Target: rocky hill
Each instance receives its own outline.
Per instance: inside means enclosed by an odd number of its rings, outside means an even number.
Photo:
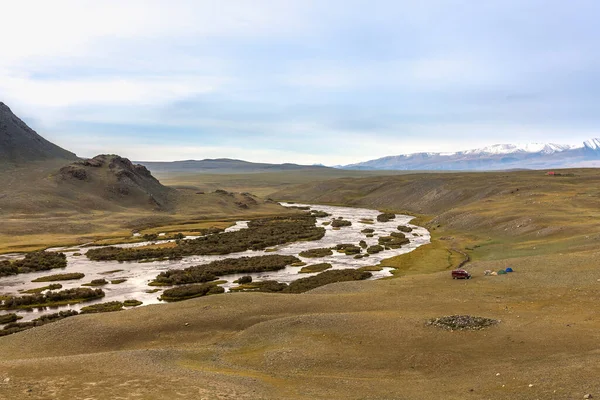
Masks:
[[[121,206],[134,206],[148,208],[154,208],[162,210],[171,208],[175,190],[162,185],[150,172],[147,168],[141,165],[134,164],[129,160],[116,155],[100,155],[90,159],[74,162],[61,168],[55,178],[60,188],[68,187],[72,192],[82,196],[95,196],[103,200],[113,202]]]
[[[8,106],[0,101],[0,164],[5,164],[20,165],[35,161],[58,160],[77,160],[76,155],[48,141],[38,134],[14,114]]]

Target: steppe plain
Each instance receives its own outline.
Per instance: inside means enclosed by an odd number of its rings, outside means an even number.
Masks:
[[[289,173],[290,185],[272,185],[268,182],[286,180],[286,172],[277,177],[254,174],[233,178],[222,177],[221,189],[229,190],[257,188],[263,196],[279,200],[364,207],[416,215],[414,223],[427,227],[432,234],[432,244],[381,263],[399,268],[395,277],[383,280],[332,284],[303,294],[238,293],[205,297],[171,304],[149,306],[123,312],[78,316],[0,339],[0,398],[58,398],[81,399],[243,398],[456,399],[581,399],[585,394],[600,395],[600,322],[599,318],[600,258],[600,171],[594,169],[561,171],[569,176],[546,176],[543,171],[439,174],[414,174],[374,177],[320,178],[314,174]],[[447,331],[426,325],[427,319],[453,314],[469,314],[501,320],[499,324],[482,331]],[[201,190],[211,176],[202,175],[160,180],[167,185],[187,185]],[[472,260],[465,265],[475,278],[463,281],[451,280],[448,271],[463,261],[465,254]],[[485,269],[497,270],[511,266],[516,272],[502,276],[484,276]]]

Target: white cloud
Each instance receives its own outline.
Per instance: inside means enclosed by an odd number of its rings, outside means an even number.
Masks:
[[[126,79],[113,78],[103,79],[96,78],[84,80],[38,80],[22,77],[0,77],[0,91],[8,93],[11,99],[20,103],[27,103],[34,106],[57,107],[66,107],[85,104],[90,105],[104,104],[108,105],[135,104],[141,106],[159,103],[167,103],[193,95],[208,93],[214,91],[226,80],[218,77],[185,76],[163,77],[138,77]]]

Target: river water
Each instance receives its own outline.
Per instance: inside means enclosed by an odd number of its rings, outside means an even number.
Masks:
[[[298,242],[277,246],[268,251],[249,251],[220,255],[186,257],[181,260],[151,262],[147,263],[107,261],[91,261],[84,255],[88,250],[97,247],[71,248],[53,248],[48,250],[65,252],[68,263],[66,268],[47,271],[23,274],[0,278],[0,294],[9,294],[20,295],[19,291],[45,286],[51,283],[61,283],[64,289],[79,287],[83,283],[102,278],[107,280],[126,279],[122,284],[108,284],[101,287],[107,296],[101,299],[74,305],[28,311],[23,310],[13,311],[23,316],[22,322],[36,318],[43,314],[48,314],[67,309],[79,309],[90,304],[131,299],[142,301],[144,305],[162,303],[158,298],[161,292],[147,293],[156,287],[147,286],[160,272],[170,269],[181,269],[222,259],[271,254],[292,255],[296,256],[309,265],[320,263],[330,263],[333,269],[357,268],[376,265],[384,259],[410,252],[420,246],[430,242],[430,234],[425,228],[409,224],[414,217],[396,214],[396,218],[388,222],[377,222],[376,217],[381,213],[376,210],[358,208],[284,203],[283,206],[309,206],[311,210],[324,211],[332,215],[317,219],[317,226],[322,226],[327,230],[325,235],[321,240],[306,242]],[[320,258],[306,258],[298,256],[299,252],[316,248],[333,247],[338,244],[347,243],[357,244],[361,240],[365,240],[369,246],[378,244],[378,236],[388,236],[391,232],[396,232],[399,225],[410,226],[414,231],[405,235],[411,242],[398,249],[387,250],[359,259],[334,251],[334,255]],[[297,279],[317,274],[298,273],[302,267],[287,266],[284,270],[247,274],[234,274],[218,277],[228,282],[221,285],[227,290],[237,285],[232,282],[245,275],[251,275],[254,281],[273,280],[288,283]],[[86,274],[83,279],[77,280],[43,283],[31,283],[34,279],[52,274],[78,272]],[[322,224],[340,216],[352,222],[352,226],[343,227],[338,230]],[[373,273],[372,279],[379,279],[391,275],[389,267]],[[134,247],[163,242],[158,241],[116,245],[118,247]],[[226,231],[238,230],[247,228],[247,221],[239,221],[234,225]],[[366,228],[374,228],[374,237],[368,238],[360,231]],[[360,221],[366,219],[373,219],[372,225]]]

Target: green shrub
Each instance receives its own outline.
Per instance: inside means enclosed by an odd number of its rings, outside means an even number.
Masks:
[[[234,258],[215,261],[205,265],[194,266],[181,270],[168,270],[160,273],[152,283],[154,285],[179,285],[183,284],[208,282],[216,280],[218,276],[239,273],[250,273],[272,271],[280,270],[293,263],[301,261],[294,256],[272,255],[265,255],[263,256]]]
[[[159,300],[171,302],[183,300],[214,294],[224,293],[224,288],[209,283],[200,284],[188,285],[165,290],[161,296]]]
[[[260,281],[258,282],[254,282],[247,284],[242,285],[229,289],[233,292],[261,292],[274,293],[281,292],[286,289],[288,285],[284,283],[280,283],[276,281]]]
[[[4,300],[0,308],[1,309],[33,308],[38,307],[69,304],[79,303],[80,302],[93,300],[99,298],[104,297],[105,293],[101,289],[79,288],[73,288],[60,291],[51,291],[43,294],[39,294],[20,296],[11,296]]]
[[[384,250],[384,247],[380,245],[374,245],[367,248],[367,253],[371,254],[375,254],[380,252]]]
[[[284,292],[291,293],[301,293],[325,285],[332,283],[346,281],[351,281],[368,279],[373,275],[369,272],[352,269],[343,269],[341,270],[332,270],[326,271],[314,276],[299,279],[290,283]]]
[[[174,247],[166,248],[121,248],[109,246],[90,250],[86,253],[91,260],[98,261],[106,261],[110,260],[125,261],[156,259],[164,258],[173,260],[192,255],[218,255],[249,250],[263,250],[267,248],[287,243],[298,241],[319,240],[325,235],[325,228],[315,226],[316,218],[307,214],[296,216],[267,218],[254,220],[248,223],[248,229],[218,234],[212,234],[194,239],[182,240]]]
[[[56,268],[65,268],[67,265],[66,255],[63,253],[50,252],[44,251],[38,251],[36,252],[27,253],[24,258],[20,260],[10,261],[4,260],[0,262],[0,277],[22,273],[50,270]]]
[[[299,256],[303,257],[312,258],[318,258],[332,255],[333,251],[329,248],[317,248],[308,250],[299,253]]]
[[[244,284],[251,283],[253,279],[252,278],[251,276],[243,276],[236,281],[239,284]]]
[[[339,219],[335,219],[331,221],[331,226],[335,228],[339,228],[349,226],[353,225],[352,224],[352,222],[347,220]]]
[[[402,232],[409,233],[413,231],[413,228],[406,226],[401,225],[396,228]]]
[[[14,313],[10,313],[8,314],[0,314],[0,324],[5,324],[14,322],[18,320],[19,319],[24,318]]]
[[[387,222],[393,219],[395,219],[396,215],[392,213],[383,213],[377,216],[377,221],[380,222]]]
[[[361,230],[361,233],[370,234],[374,233],[374,229],[370,228],[366,228],[366,229]]]
[[[403,233],[397,232],[392,233],[393,236],[386,236],[378,238],[379,244],[392,249],[400,248],[402,245],[410,243],[410,241],[404,237]],[[402,235],[400,237],[395,235]]]
[[[338,244],[337,246],[336,244],[336,249],[338,252],[342,252],[347,255],[353,255],[358,254],[361,252],[361,248],[353,244]]]
[[[38,326],[44,325],[48,323],[57,321],[71,316],[78,315],[78,312],[73,310],[69,310],[65,311],[61,311],[58,313],[51,314],[42,316],[31,321],[22,323],[12,322],[5,326],[3,330],[0,330],[0,336],[4,336],[8,335]]]

